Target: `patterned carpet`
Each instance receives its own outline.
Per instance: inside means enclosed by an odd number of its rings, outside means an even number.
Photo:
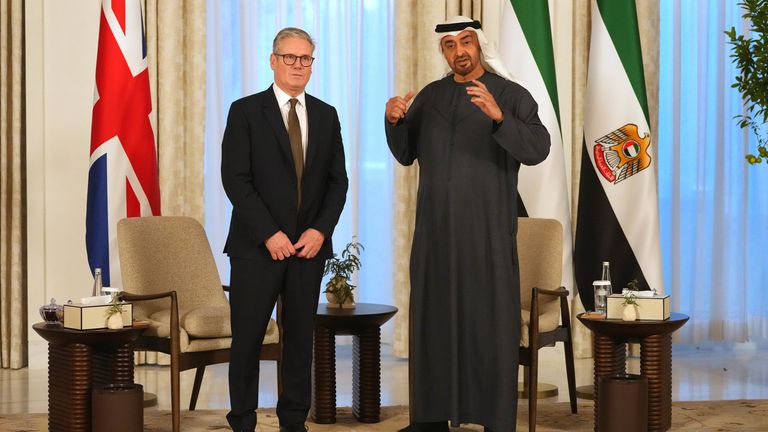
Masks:
[[[768,400],[678,402],[673,404],[672,431],[768,431]],[[590,403],[580,404],[576,415],[570,414],[568,403],[541,403],[538,408],[537,431],[593,431],[593,407]],[[332,425],[317,425],[308,423],[311,432],[394,432],[408,424],[407,407],[383,407],[382,412],[382,422],[377,424],[360,424],[355,421],[349,408],[340,408],[337,412],[337,423]],[[222,431],[229,430],[222,410],[203,410],[192,412],[184,411],[182,415],[182,431],[187,432]],[[0,415],[0,431],[17,432],[47,431],[47,414]],[[145,414],[145,431],[171,431],[170,412],[147,410]],[[279,430],[273,408],[259,411],[259,432],[275,432]],[[527,408],[521,404],[518,414],[518,430],[527,431]],[[483,430],[482,428],[471,425],[467,425],[452,432]]]

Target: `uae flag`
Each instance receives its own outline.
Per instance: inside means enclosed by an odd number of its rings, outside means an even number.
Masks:
[[[126,217],[160,215],[160,197],[155,142],[150,116],[152,111],[144,32],[140,0],[102,0],[96,71],[96,91],[92,117],[86,222],[86,245],[90,269],[101,268],[103,285],[119,287],[121,283],[116,234],[117,222]]]
[[[549,132],[551,139],[550,153],[545,161],[535,166],[522,166],[519,173],[518,191],[522,202],[520,214],[524,216],[559,220],[563,228],[563,264],[562,285],[574,293],[573,284],[572,237],[569,200],[561,130],[556,76],[548,0],[512,0],[504,2],[499,43],[499,55],[508,71],[531,93],[538,105],[540,119]]]
[[[575,273],[584,308],[592,311],[594,303],[592,282],[601,277],[601,261],[609,261],[614,292],[618,292],[635,278],[642,289],[654,289],[663,294],[663,281],[659,237],[658,207],[655,162],[650,150],[656,141],[649,128],[649,118],[635,0],[592,0],[592,25],[585,107],[584,139],[581,166],[575,249]]]

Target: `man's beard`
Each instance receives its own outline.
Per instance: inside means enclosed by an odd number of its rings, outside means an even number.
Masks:
[[[454,59],[453,66],[453,70],[455,74],[461,75],[465,75],[469,73],[474,70],[475,66],[470,56],[461,56],[463,57],[458,57]],[[458,64],[464,60],[466,60],[463,67]]]

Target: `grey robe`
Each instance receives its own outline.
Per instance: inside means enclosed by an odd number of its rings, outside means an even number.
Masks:
[[[516,250],[518,171],[521,163],[531,165],[544,161],[549,151],[549,134],[538,118],[536,102],[526,89],[487,71],[480,79],[488,88],[504,113],[504,120],[499,126],[471,102],[466,90],[468,84],[456,83],[451,75],[428,85],[418,94],[404,119],[394,126],[385,121],[388,144],[395,158],[403,165],[410,165],[418,158],[420,169],[416,219],[410,265],[411,286],[410,305],[410,407],[413,421],[421,422],[450,420],[456,427],[460,422],[480,424],[499,432],[515,430],[517,399],[518,351],[520,336],[520,311],[519,274]]]

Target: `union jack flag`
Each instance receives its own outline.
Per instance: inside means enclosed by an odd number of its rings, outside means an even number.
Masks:
[[[105,286],[121,286],[116,230],[117,222],[126,217],[160,215],[160,196],[154,135],[150,117],[152,111],[146,51],[146,45],[140,0],[102,0],[96,71],[96,85],[92,118],[86,223],[86,244],[89,264],[92,272],[97,268],[102,268],[102,281]]]

